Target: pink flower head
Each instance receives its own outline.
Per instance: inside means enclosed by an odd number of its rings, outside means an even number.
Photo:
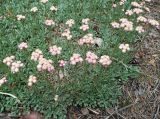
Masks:
[[[44,58],[40,58],[37,66],[37,70],[40,71],[46,71],[50,72],[54,71],[54,66],[51,64],[53,63],[52,60],[48,60]]]
[[[61,60],[60,59],[59,64],[60,67],[64,67],[67,63],[67,61]]]
[[[149,8],[144,6],[143,8],[148,12],[150,12],[150,9]]]
[[[88,25],[88,22],[91,20],[88,18],[84,19],[82,19],[82,23]]]
[[[153,26],[159,26],[160,25],[159,22],[153,19],[148,19],[148,22]]]
[[[7,57],[3,60],[3,64],[4,63],[8,66],[10,67],[12,73],[16,73],[19,72],[20,68],[24,66],[24,65],[21,61],[17,61],[15,60],[15,56],[9,56],[11,57]]]
[[[88,24],[82,24],[84,25],[80,26],[80,30],[81,29],[84,31],[88,30],[89,28]]]
[[[54,100],[57,101],[58,101],[59,95],[55,95]]]
[[[82,38],[78,40],[78,44],[81,45],[85,44],[84,43],[84,40]]]
[[[55,22],[52,20],[45,20],[45,25],[50,26],[55,25]]]
[[[137,14],[143,13],[143,10],[139,8],[135,8],[134,7],[133,12]]]
[[[59,9],[55,6],[51,6],[50,9],[52,11],[57,11]]]
[[[33,7],[33,9],[32,7],[30,11],[33,12],[37,12],[38,10],[38,8],[37,7]]]
[[[79,45],[88,44],[94,44],[95,43],[93,38],[93,34],[86,34],[85,36],[80,39],[79,39],[78,43]]]
[[[133,14],[133,10],[128,10],[124,13],[127,15],[131,16]]]
[[[67,38],[67,40],[70,40],[72,37],[70,30],[71,29],[65,29],[63,33],[62,32],[62,36]]]
[[[143,17],[144,16],[140,16],[137,18],[137,22],[145,22],[146,23],[148,21],[147,18]]]
[[[43,58],[43,54],[41,50],[40,49],[36,49],[33,53],[32,51],[31,58],[31,60],[37,61],[41,58]]]
[[[92,64],[96,64],[98,58],[99,57],[90,51],[89,50],[86,54],[86,59],[88,62],[88,63]]]
[[[129,45],[130,44],[120,44],[119,49],[121,49],[124,54],[125,52],[130,50]]]
[[[0,85],[1,87],[4,83],[8,82],[7,81],[6,77],[2,77],[4,78],[0,79]]]
[[[76,22],[72,19],[70,19],[66,21],[66,25],[69,25],[67,26],[72,27],[75,23]]]
[[[25,19],[25,16],[21,15],[18,15],[16,16],[18,21]]]
[[[153,0],[144,0],[147,2],[151,2]]]
[[[133,29],[133,22],[132,22],[125,18],[121,18],[123,19],[120,19],[121,24],[120,25],[121,28],[124,28],[125,31],[132,31]]]
[[[49,1],[47,0],[40,0],[41,3],[47,3]]]
[[[55,44],[53,47],[52,45],[49,49],[49,52],[53,55],[57,55],[61,54],[62,47],[61,49],[61,47],[57,47]]]
[[[131,2],[131,6],[141,8],[142,7],[139,3],[135,2]]]
[[[11,66],[11,65],[14,61],[15,60],[15,56],[11,56],[9,57],[5,57],[7,58],[3,59],[3,63],[7,65],[7,66]]]
[[[137,26],[135,30],[139,33],[141,33],[145,32],[144,28],[141,26]]]
[[[27,49],[28,47],[27,43],[25,42],[23,42],[19,44],[18,47],[20,50]]]
[[[122,5],[127,1],[125,0],[120,0],[119,4]]]
[[[79,62],[82,62],[83,60],[80,55],[81,54],[76,54],[74,53],[72,57],[70,59],[70,64],[75,65]]]
[[[99,61],[99,63],[103,65],[105,67],[109,66],[112,62],[109,56],[105,55],[101,56],[101,57]]]
[[[115,8],[117,7],[117,4],[112,4],[112,7]]]
[[[12,73],[16,73],[19,72],[20,68],[24,66],[24,64],[20,61],[14,61],[11,65],[11,71]]]
[[[36,77],[32,75],[30,75],[28,81],[28,86],[32,86],[33,84],[37,82],[37,77]]]
[[[113,28],[120,28],[120,24],[116,22],[112,22],[111,24]]]

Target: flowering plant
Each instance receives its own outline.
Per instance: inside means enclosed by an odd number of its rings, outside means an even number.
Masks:
[[[53,117],[59,119],[64,119],[67,112],[67,107],[71,106],[75,106],[99,108],[107,108],[112,106],[117,103],[118,98],[121,94],[121,83],[126,82],[129,78],[133,78],[137,77],[137,67],[133,66],[129,63],[133,56],[134,49],[132,45],[136,39],[137,33],[141,34],[145,33],[146,27],[151,26],[155,27],[159,26],[159,22],[153,19],[150,19],[143,16],[144,13],[149,11],[145,4],[148,0],[142,0],[142,2],[120,0],[115,2],[103,0],[89,0],[81,2],[77,0],[60,0],[55,2],[48,0],[33,1],[27,0],[22,0],[20,1],[3,1],[0,9],[0,13],[2,10],[2,17],[0,17],[1,38],[0,43],[0,91],[1,91],[13,94],[21,101],[16,101],[9,97],[0,95],[1,105],[0,110],[1,112],[6,111],[16,115],[19,114],[25,113],[31,110],[39,111],[41,113],[47,118]]]

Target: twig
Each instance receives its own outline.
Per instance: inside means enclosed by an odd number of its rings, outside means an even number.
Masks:
[[[120,112],[134,105],[138,104],[138,102],[134,102],[136,103],[131,104],[117,110],[116,108],[116,112],[115,110],[113,113],[109,113],[111,114],[104,119],[109,119],[112,115],[117,114],[119,113],[117,112]]]
[[[86,108],[89,110],[94,113],[94,114],[99,115],[99,112],[96,111],[90,108]]]
[[[127,118],[122,115],[118,113],[116,114],[118,115],[122,118],[125,119]]]
[[[156,113],[154,117],[154,119],[157,119],[158,117],[160,106],[158,105]]]
[[[15,95],[8,93],[0,92],[0,94],[9,96],[17,100],[18,103],[20,103],[20,101]]]

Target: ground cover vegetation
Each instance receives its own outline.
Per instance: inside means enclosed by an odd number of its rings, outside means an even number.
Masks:
[[[151,11],[146,7],[146,3],[151,1],[149,0],[133,1],[131,0],[49,0],[23,0],[19,1],[7,0],[0,0],[0,55],[0,112],[9,112],[14,115],[20,115],[28,112],[32,110],[40,112],[47,118],[53,117],[59,119],[65,119],[68,106],[79,106],[84,107],[99,108],[103,109],[111,107],[116,104],[118,99],[121,95],[121,85],[125,83],[130,78],[134,79],[139,75],[139,71],[138,67],[131,65],[130,62],[136,49],[133,46],[139,37],[142,37],[146,34],[149,27],[158,27],[159,23],[153,19],[146,18],[144,14]]]

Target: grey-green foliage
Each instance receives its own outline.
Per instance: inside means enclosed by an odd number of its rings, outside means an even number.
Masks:
[[[107,68],[105,68],[99,65],[90,65],[84,62],[75,66],[66,66],[65,69],[58,67],[57,63],[59,59],[64,59],[69,60],[70,57],[74,52],[82,54],[83,59],[85,57],[85,53],[89,50],[94,51],[98,56],[107,55],[114,57],[126,64],[131,60],[132,56],[130,53],[123,54],[118,48],[119,44],[123,42],[129,43],[133,43],[137,34],[134,32],[125,32],[122,30],[113,30],[110,26],[111,22],[120,18],[125,17],[124,13],[120,11],[123,8],[127,9],[130,6],[123,6],[113,9],[111,8],[113,1],[109,0],[51,0],[47,3],[43,4],[34,0],[0,0],[0,16],[4,16],[7,18],[0,20],[0,77],[7,73],[8,82],[0,88],[1,91],[7,92],[16,95],[22,103],[15,102],[15,100],[9,97],[0,95],[0,112],[10,112],[15,115],[26,113],[32,110],[38,111],[43,114],[47,118],[54,117],[58,119],[64,119],[67,111],[67,106],[75,106],[79,105],[83,107],[104,108],[111,107],[117,103],[117,99],[121,94],[121,83],[136,76],[136,73],[133,68],[127,69],[119,62],[113,61],[112,65]],[[50,74],[37,72],[36,67],[37,63],[30,60],[31,53],[37,48],[41,49],[47,59],[53,59],[56,71],[67,71],[67,76],[63,79],[56,79],[59,77],[56,73]],[[93,33],[95,37],[99,37],[103,39],[103,43],[101,47],[93,46],[85,46],[79,47],[75,42],[81,37],[86,34],[79,29],[83,18],[91,18],[89,33]],[[51,28],[47,28],[44,24],[44,19],[53,19],[58,24],[64,23],[71,18],[75,20],[75,24],[71,30],[73,35],[73,40],[68,41],[58,35],[54,34],[55,29],[61,31],[58,26]],[[2,61],[5,57],[11,55],[15,55],[17,59],[25,63],[25,66],[20,73],[14,74],[11,73],[9,68],[4,65]],[[63,47],[62,55],[55,57],[51,56],[48,52],[48,47],[54,44]],[[38,78],[38,82],[32,87],[27,87],[27,80],[30,74],[35,74]],[[17,49],[17,45],[23,41],[27,42],[29,46],[28,50],[21,51]],[[21,14],[26,16],[26,19],[22,21],[16,21],[16,14]],[[55,13],[49,11],[50,5],[57,5],[59,10]],[[35,6],[39,8],[38,13],[31,13],[30,9]],[[54,101],[55,94],[59,95],[58,102]],[[134,21],[134,17],[130,19]]]

